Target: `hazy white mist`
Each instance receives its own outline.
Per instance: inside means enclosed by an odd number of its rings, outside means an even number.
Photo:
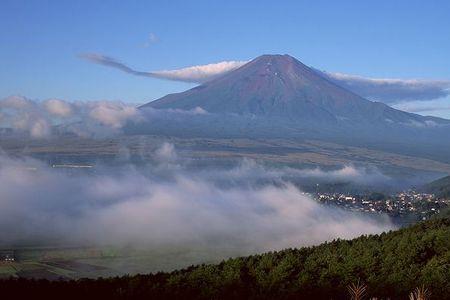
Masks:
[[[282,175],[290,170],[274,172],[252,163],[244,162],[244,166],[240,166],[231,170],[186,171],[172,144],[165,143],[154,152],[156,163],[140,168],[130,165],[115,168],[98,166],[94,174],[82,173],[71,173],[51,168],[39,161],[29,158],[12,158],[2,154],[0,159],[0,242],[10,245],[24,245],[40,243],[88,245],[135,245],[149,247],[202,245],[206,247],[221,245],[247,251],[262,251],[309,245],[337,238],[351,238],[362,234],[377,233],[394,228],[390,222],[373,219],[318,204],[292,184],[283,180]],[[353,178],[359,171],[348,167],[332,173],[314,170],[303,173],[313,172],[312,176]],[[278,179],[277,184],[252,185],[252,178],[264,175]],[[242,184],[224,185],[220,183],[241,180]]]

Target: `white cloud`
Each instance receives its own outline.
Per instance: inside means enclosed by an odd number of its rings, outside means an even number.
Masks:
[[[49,136],[51,124],[38,107],[35,102],[24,97],[18,96],[12,96],[4,99],[0,100],[0,110],[2,113],[2,117],[0,120],[0,127],[6,127],[10,126],[20,131],[27,132],[29,133],[31,137],[38,138],[43,138]]]
[[[444,97],[450,95],[450,80],[432,80],[410,79],[371,78],[353,75],[314,70],[332,82],[368,99],[388,103],[397,103],[402,101],[431,100]],[[134,75],[141,76],[187,82],[198,83],[204,83],[225,74],[242,66],[249,61],[226,61],[210,64],[193,66],[179,69],[143,72],[137,71],[113,58],[98,54],[93,53],[90,53],[79,56],[91,62],[115,68]]]
[[[141,118],[140,112],[135,106],[115,101],[68,102],[60,99],[51,99],[43,101],[33,101],[21,96],[13,96],[0,100],[0,127],[13,128],[15,131],[27,134],[34,138],[46,138],[51,136],[55,131],[62,130],[82,136],[92,136],[118,133],[128,122],[139,122]]]
[[[382,185],[393,180],[389,177],[383,174],[377,168],[357,167],[350,165],[345,165],[340,168],[332,170],[324,170],[318,167],[314,168],[306,168],[300,169],[287,167],[279,168],[270,168],[259,164],[255,161],[250,159],[244,159],[237,167],[223,173],[216,172],[213,174],[207,175],[212,178],[215,175],[234,178],[237,182],[245,182],[249,179],[256,179],[254,178],[269,180],[275,180],[273,179],[284,180],[290,178],[307,178],[315,180],[317,182],[349,182],[361,185],[367,184],[374,185],[380,184]]]
[[[444,111],[449,111],[450,109],[450,98],[446,98],[444,99],[436,100],[424,102],[424,101],[403,102],[393,105],[395,108],[410,112],[421,113],[425,112]]]
[[[25,97],[15,95],[2,99],[0,102],[0,108],[3,109],[14,109],[18,110],[23,109],[28,109],[33,106],[33,102]]]
[[[204,65],[193,66],[179,69],[172,70],[150,71],[149,72],[137,71],[115,59],[107,56],[93,53],[81,54],[80,57],[91,62],[115,68],[134,75],[178,81],[197,83],[201,83],[209,81],[230,71],[234,70],[248,62],[245,61],[225,61]]]
[[[335,73],[323,71],[317,71],[322,75],[333,82],[361,96],[369,99],[387,103],[396,103],[404,101],[415,101],[419,100],[426,101],[444,97],[450,95],[450,80],[431,80],[409,79],[372,78],[365,77],[340,73]]]
[[[151,107],[143,107],[141,108],[145,110],[145,112],[149,114],[154,113],[159,114],[163,113],[170,114],[174,114],[193,115],[207,115],[208,113],[206,110],[199,106],[189,110],[177,109],[155,109]]]
[[[439,99],[427,101],[421,101],[401,102],[393,105],[394,108],[409,112],[422,114],[423,115],[427,115],[440,117],[450,119],[450,97],[449,97]]]
[[[66,117],[70,116],[73,112],[72,105],[69,103],[62,100],[56,99],[51,99],[44,101],[44,105],[47,111],[52,115],[59,117]]]
[[[58,241],[64,244],[144,245],[148,247],[170,246],[177,247],[200,245],[206,248],[220,245],[236,249],[242,253],[249,251],[263,251],[314,244],[337,238],[351,238],[361,234],[376,233],[394,228],[388,221],[383,222],[318,204],[289,183],[283,182],[277,185],[233,185],[226,187],[215,184],[214,179],[220,177],[222,181],[234,181],[233,175],[214,170],[204,173],[163,167],[157,168],[150,166],[138,170],[130,166],[118,169],[113,175],[99,167],[94,174],[80,174],[74,176],[57,169],[52,169],[33,159],[12,159],[2,155],[0,161],[0,240],[3,244],[30,243],[37,241],[51,243]],[[163,152],[172,153],[171,146],[162,146]],[[158,176],[155,172],[167,172],[170,176]],[[165,162],[165,156],[159,162]]]
[[[174,80],[181,81],[198,83],[202,83],[213,79],[219,76],[236,69],[248,62],[245,61],[224,61],[222,62],[195,66],[174,70],[154,71],[155,77]]]
[[[31,100],[21,96],[12,96],[0,100],[0,128],[12,128],[14,133],[26,134],[34,138],[48,138],[63,134],[74,134],[83,137],[102,137],[115,135],[123,133],[123,129],[128,125],[137,125],[145,121],[145,126],[152,126],[152,122],[156,122],[160,117],[172,120],[200,115],[210,114],[199,106],[191,110],[169,109],[165,110],[149,108],[140,109],[135,105],[125,103],[118,101],[78,101],[70,102],[59,99],[51,99],[43,101]]]
[[[388,182],[391,179],[385,175],[381,173],[376,169],[358,168],[350,165],[346,165],[339,169],[335,170],[325,171],[319,168],[300,170],[296,170],[295,172],[303,177],[308,177],[313,178],[324,179],[329,182],[340,181],[347,181],[359,184],[371,183],[371,184]]]
[[[150,47],[151,45],[159,42],[159,40],[158,36],[154,33],[150,33],[148,36],[147,40],[146,41],[143,45],[144,48]]]
[[[170,162],[174,161],[177,157],[174,146],[173,144],[165,142],[165,143],[162,144],[160,148],[158,148],[155,152],[155,156],[158,161],[169,162]]]
[[[94,120],[98,121],[100,124],[112,127],[113,128],[120,128],[124,126],[126,122],[132,118],[138,118],[138,111],[136,107],[128,105],[122,103],[114,102],[101,101],[99,102],[89,103],[85,104],[90,108],[89,116]]]
[[[38,119],[34,121],[31,125],[29,129],[30,133],[31,136],[35,138],[44,138],[49,136],[51,132],[51,128],[49,123],[45,119],[39,118]]]

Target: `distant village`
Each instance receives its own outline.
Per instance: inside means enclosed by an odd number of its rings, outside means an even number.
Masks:
[[[450,206],[450,199],[437,198],[434,194],[423,193],[412,190],[408,190],[392,195],[386,195],[379,193],[374,193],[367,195],[354,195],[339,193],[317,193],[313,196],[318,202],[329,205],[335,205],[348,210],[369,213],[387,214],[393,218],[407,218],[413,221],[426,220],[434,215],[438,214],[444,209]]]

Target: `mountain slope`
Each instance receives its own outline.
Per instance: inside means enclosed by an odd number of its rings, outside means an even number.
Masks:
[[[400,111],[383,104],[367,100],[329,81],[310,68],[289,55],[264,55],[255,59],[238,69],[228,73],[221,77],[184,92],[175,94],[171,94],[142,106],[163,109],[175,109],[190,110],[200,107],[208,112],[221,114],[230,113],[243,115],[248,114],[267,117],[277,117],[285,119],[283,120],[334,123],[341,121],[371,123],[375,122],[390,123],[397,123],[413,126],[428,126],[434,123],[450,123],[442,119],[425,117]]]
[[[409,155],[450,162],[450,120],[433,117],[427,117],[394,109],[384,104],[367,100],[335,84],[323,77],[317,72],[288,55],[263,55],[227,74],[182,93],[171,94],[141,106],[142,112],[148,111],[151,115],[151,122],[144,122],[126,130],[132,134],[158,134],[191,137],[256,138],[312,139]],[[199,107],[209,113],[193,114]],[[168,116],[167,112],[178,112]]]
[[[446,176],[446,177],[441,178],[429,183],[428,184],[424,186],[424,190],[427,192],[436,194],[438,197],[449,198],[450,198],[450,176]]]

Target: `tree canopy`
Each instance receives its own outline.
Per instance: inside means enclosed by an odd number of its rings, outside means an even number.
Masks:
[[[0,281],[0,295],[27,296],[66,299],[76,298],[129,299],[291,299],[349,299],[347,286],[360,281],[367,285],[367,296],[385,299],[407,299],[409,293],[419,286],[425,286],[431,293],[431,299],[450,299],[450,218],[444,217],[419,223],[410,227],[378,235],[362,236],[352,240],[337,240],[312,247],[299,248],[229,259],[217,264],[192,266],[182,270],[165,273],[107,278],[60,281],[13,279]]]

